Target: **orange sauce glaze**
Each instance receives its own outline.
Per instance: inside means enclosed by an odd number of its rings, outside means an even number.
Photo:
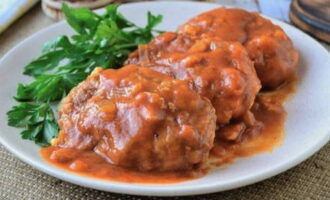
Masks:
[[[226,142],[216,139],[214,146],[211,152],[211,157],[209,166],[199,170],[183,172],[160,173],[152,172],[142,172],[134,171],[115,166],[105,161],[102,157],[91,151],[84,151],[73,149],[61,149],[53,146],[41,149],[41,155],[45,161],[64,170],[69,171],[84,176],[101,179],[122,182],[133,183],[154,184],[175,183],[194,179],[205,175],[208,171],[216,166],[227,164],[233,162],[236,158],[253,156],[253,155],[266,152],[271,152],[277,147],[281,145],[284,138],[284,125],[286,113],[282,105],[295,91],[296,80],[277,90],[272,92],[268,92],[260,93],[252,110],[256,118],[262,125],[257,127],[258,131],[251,129],[246,131],[239,142]]]
[[[215,141],[214,146],[211,152],[211,158],[210,160],[212,164],[218,166],[232,162],[239,157],[249,157],[257,154],[266,152],[271,153],[275,148],[280,146],[285,138],[284,127],[286,116],[286,112],[282,104],[295,92],[296,88],[297,78],[294,78],[292,81],[272,92],[262,92],[258,94],[256,101],[252,109],[253,112],[257,121],[262,122],[254,128],[246,130],[239,142],[228,142],[217,139]]]
[[[84,151],[73,149],[62,149],[58,147],[51,146],[41,149],[41,155],[45,161],[52,165],[62,169],[68,171],[84,176],[106,180],[129,183],[158,184],[175,183],[184,181],[200,177],[207,172],[199,171],[175,172],[166,173],[154,172],[143,172],[135,171],[116,166],[109,163],[103,158],[94,152],[92,151]],[[57,160],[55,154],[60,154],[62,158]],[[64,155],[67,155],[65,160],[63,159]]]

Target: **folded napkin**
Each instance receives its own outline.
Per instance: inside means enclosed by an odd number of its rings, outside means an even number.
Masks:
[[[7,27],[19,17],[22,15],[36,3],[40,0],[0,0],[0,33],[4,31]]]

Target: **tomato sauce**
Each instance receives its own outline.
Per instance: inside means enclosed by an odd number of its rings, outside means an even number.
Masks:
[[[246,130],[239,142],[232,142],[224,141],[220,139],[216,139],[211,153],[212,163],[218,166],[225,164],[232,163],[236,158],[243,157],[249,157],[261,153],[270,153],[274,151],[276,147],[281,146],[285,137],[284,128],[286,116],[286,112],[282,104],[295,92],[297,80],[295,77],[291,82],[286,85],[281,87],[274,91],[268,92],[261,92],[258,96],[252,110],[256,119],[260,123],[251,129]]]
[[[249,129],[243,134],[243,138],[238,142],[227,142],[216,139],[214,146],[211,152],[209,166],[203,167],[202,169],[176,172],[142,172],[126,169],[112,165],[93,151],[84,151],[73,149],[63,149],[51,146],[41,150],[41,155],[45,161],[64,170],[69,171],[84,176],[106,180],[131,183],[156,184],[162,184],[175,183],[200,178],[208,172],[218,166],[231,163],[236,159],[240,157],[247,157],[262,153],[269,153],[281,145],[285,137],[284,128],[286,113],[283,104],[295,91],[296,81],[292,82],[275,91],[269,92],[264,92],[260,93],[252,110],[257,120],[261,122],[261,126],[256,126],[255,129]]]
[[[58,147],[51,146],[41,149],[41,155],[44,160],[52,165],[62,169],[79,175],[106,180],[121,182],[131,183],[156,184],[162,184],[175,183],[184,181],[189,180],[200,177],[206,173],[205,170],[178,172],[163,173],[159,172],[141,172],[123,168],[113,165],[109,163],[99,155],[92,151],[85,151],[74,149],[62,149]],[[64,157],[69,154],[66,159],[56,159],[56,153],[58,157],[62,156]]]

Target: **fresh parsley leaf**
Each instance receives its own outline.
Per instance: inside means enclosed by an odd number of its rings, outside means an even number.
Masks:
[[[63,4],[63,11],[69,24],[77,33],[70,37],[64,36],[59,36],[52,41],[45,44],[41,55],[30,63],[25,66],[24,74],[35,77],[45,73],[62,72],[64,69],[72,73],[79,68],[79,72],[84,71],[89,74],[95,67],[100,66],[104,68],[119,68],[127,58],[128,54],[135,50],[139,44],[147,43],[152,39],[154,34],[159,32],[155,28],[162,20],[162,15],[152,15],[149,11],[147,17],[147,25],[143,28],[138,26],[126,19],[123,15],[118,12],[119,5],[110,5],[105,9],[106,13],[102,15],[97,15],[90,10],[85,8],[74,9],[70,8],[65,4]],[[70,71],[69,65],[72,69]]]
[[[46,103],[40,104],[22,103],[15,106],[7,113],[8,119],[8,125],[20,128],[25,128],[21,133],[22,139],[28,139],[33,141],[37,144],[43,146],[48,146],[53,138],[57,137],[59,129],[55,119],[53,111],[50,104]]]
[[[56,101],[61,99],[76,85],[87,77],[87,73],[73,73],[75,74],[67,73],[61,73],[59,74],[51,74],[41,75],[37,77],[35,81],[27,85],[19,84],[17,90],[17,94],[14,98],[18,101],[30,101],[43,102]]]
[[[152,31],[155,27],[161,23],[163,18],[162,15],[154,15],[150,12],[148,12],[147,16],[148,20],[147,24],[145,28],[147,30],[150,32],[152,32]]]
[[[101,17],[94,13],[90,10],[87,8],[79,8],[75,9],[69,8],[68,4],[63,3],[62,6],[62,10],[65,16],[68,23],[77,33],[82,34],[92,35],[94,32],[98,24],[101,19]]]

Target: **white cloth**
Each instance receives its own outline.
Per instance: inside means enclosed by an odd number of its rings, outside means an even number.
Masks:
[[[0,33],[3,31],[13,22],[19,17],[22,15],[36,3],[40,0],[0,0]]]

